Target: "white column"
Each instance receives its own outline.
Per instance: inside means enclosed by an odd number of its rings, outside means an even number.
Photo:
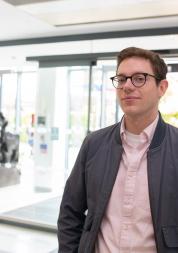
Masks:
[[[39,76],[37,93],[36,106],[35,124],[34,143],[34,185],[36,190],[43,191],[50,191],[52,188],[52,179],[53,173],[52,168],[52,164],[53,144],[51,138],[51,130],[53,126],[54,112],[55,97],[56,79],[56,70],[53,68],[45,68],[39,70]]]

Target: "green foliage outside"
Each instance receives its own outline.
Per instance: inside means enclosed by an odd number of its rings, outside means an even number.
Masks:
[[[162,115],[163,119],[168,123],[169,123],[177,127],[178,127],[178,112],[176,112],[167,114],[162,113]]]

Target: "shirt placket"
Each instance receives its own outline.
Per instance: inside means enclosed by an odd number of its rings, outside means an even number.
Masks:
[[[135,185],[136,183],[137,169],[139,168],[140,160],[137,155],[137,160],[132,159],[131,161],[129,157],[127,157],[127,161],[124,162],[124,164],[127,164],[127,171],[125,183],[124,192],[123,202],[122,213],[122,225],[120,237],[120,253],[125,253],[130,252],[131,243],[130,236],[130,232],[132,221],[132,215],[134,204]],[[136,152],[136,150],[133,151]]]

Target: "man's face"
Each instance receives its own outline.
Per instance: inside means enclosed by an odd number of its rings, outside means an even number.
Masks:
[[[163,96],[167,88],[167,82],[168,81],[164,80],[160,82],[159,86],[156,85],[156,81],[154,77],[147,76],[145,85],[141,87],[135,87],[132,83],[130,79],[127,79],[127,81],[124,85],[122,89],[117,89],[117,96],[121,107],[125,115],[133,117],[139,116],[154,115],[158,112],[158,105],[160,97]],[[121,62],[119,66],[117,71],[117,75],[131,76],[136,73],[146,73],[154,75],[153,69],[149,60],[139,57],[133,57],[125,59]]]

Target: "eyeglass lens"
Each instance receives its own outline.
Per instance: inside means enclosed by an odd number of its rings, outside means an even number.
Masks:
[[[140,73],[141,74],[135,74],[131,76],[127,76],[129,77],[122,75],[115,76],[115,78],[113,78],[113,85],[116,87],[118,87],[123,85],[128,81],[126,80],[130,78],[133,85],[137,86],[141,86],[145,84],[146,80],[146,76],[145,75]]]

